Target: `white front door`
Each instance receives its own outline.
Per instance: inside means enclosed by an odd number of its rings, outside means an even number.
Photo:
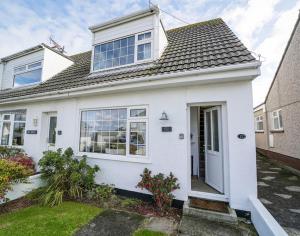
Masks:
[[[222,193],[224,192],[223,163],[222,145],[222,141],[221,136],[222,138],[221,110],[221,106],[216,106],[211,108],[204,111],[205,115],[205,182],[217,190]]]

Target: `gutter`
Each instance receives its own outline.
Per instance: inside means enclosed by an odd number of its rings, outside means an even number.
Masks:
[[[187,71],[158,75],[127,80],[108,82],[104,84],[98,84],[94,85],[75,88],[67,89],[68,90],[48,92],[42,94],[35,94],[29,95],[13,98],[5,99],[2,103],[0,100],[0,104],[7,104],[15,102],[16,103],[23,102],[26,100],[35,100],[38,98],[47,98],[51,95],[51,98],[56,97],[60,98],[61,97],[68,97],[72,95],[72,93],[89,90],[103,88],[109,88],[121,85],[128,85],[136,83],[150,82],[167,79],[172,78],[177,78],[193,76],[210,74],[214,73],[227,72],[239,70],[253,69],[257,69],[261,66],[261,62],[257,61],[253,62],[227,66],[223,66],[199,70]]]

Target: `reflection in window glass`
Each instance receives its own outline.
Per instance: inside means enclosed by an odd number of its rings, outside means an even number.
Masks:
[[[94,51],[94,53],[93,70],[97,70],[102,69],[115,67],[134,63],[134,54],[135,40],[135,36],[131,36],[126,38],[125,38],[111,42],[95,46]]]
[[[207,142],[207,149],[210,150],[211,150],[211,113],[209,112],[204,113],[206,114],[206,118],[207,130],[206,129],[207,133],[207,138],[206,136]]]
[[[138,45],[137,59],[139,60],[143,60],[151,58],[151,43],[145,43],[147,44],[142,44]]]
[[[56,142],[56,133],[57,121],[57,117],[55,116],[51,116],[50,119],[49,126],[49,130],[48,143],[54,145]]]
[[[130,125],[130,154],[136,155],[140,155],[145,156],[146,154],[146,122],[131,122]]]
[[[18,145],[22,146],[24,143],[25,124],[25,122],[14,122],[13,135],[13,139],[12,144],[14,145]]]
[[[36,69],[31,71],[18,74],[14,76],[14,87],[18,87],[28,85],[37,83],[41,81],[41,77],[42,69]]]
[[[146,109],[131,109],[130,112],[130,117],[142,117],[146,116]]]
[[[9,122],[3,122],[2,131],[1,141],[1,145],[9,145],[10,129],[11,123]]]
[[[80,151],[85,152],[90,152],[112,154],[122,155],[126,155],[126,133],[127,115],[127,111],[126,107],[121,109],[105,109],[94,111],[86,111],[82,112],[81,122],[80,141]]]
[[[213,130],[213,150],[217,152],[219,151],[219,140],[218,123],[218,112],[217,110],[213,110],[212,113]]]

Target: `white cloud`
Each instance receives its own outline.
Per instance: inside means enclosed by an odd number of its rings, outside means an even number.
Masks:
[[[263,102],[274,76],[280,60],[283,54],[285,48],[289,39],[298,16],[300,5],[300,0],[291,9],[281,12],[276,13],[277,19],[273,25],[271,33],[258,45],[255,51],[263,55],[263,59],[264,61],[261,68],[262,75],[254,81],[253,84],[254,104],[257,105],[262,102]]]

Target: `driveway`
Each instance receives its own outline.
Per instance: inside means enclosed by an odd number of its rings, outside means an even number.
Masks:
[[[258,197],[264,205],[278,222],[282,226],[286,229],[289,235],[300,235],[300,177],[285,169],[275,164],[262,155],[258,154],[257,157],[258,193]]]

